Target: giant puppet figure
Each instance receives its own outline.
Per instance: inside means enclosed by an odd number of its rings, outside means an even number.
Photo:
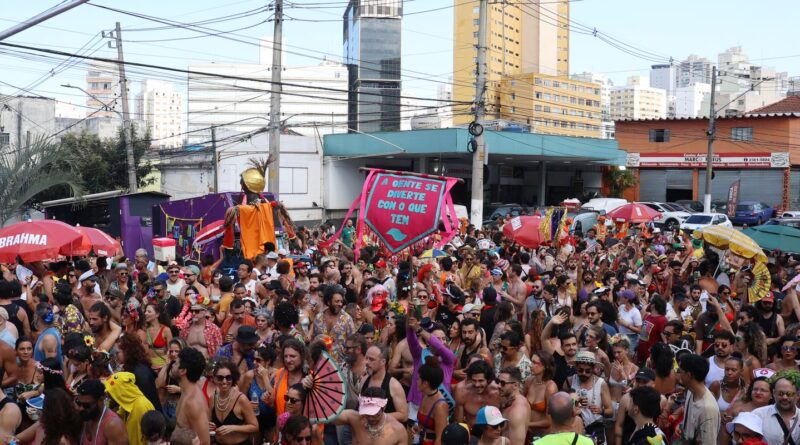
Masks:
[[[223,245],[227,248],[233,248],[234,242],[234,228],[238,222],[241,248],[243,257],[252,260],[258,254],[265,253],[264,244],[270,242],[277,246],[273,208],[275,209],[281,225],[286,232],[289,239],[293,239],[295,235],[291,219],[282,203],[277,201],[271,201],[262,195],[265,187],[265,171],[270,162],[251,159],[252,166],[241,173],[240,183],[243,196],[241,204],[231,207],[226,211],[225,222],[226,231]]]

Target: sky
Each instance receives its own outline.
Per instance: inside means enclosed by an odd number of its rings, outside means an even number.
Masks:
[[[85,4],[7,39],[6,42],[71,52],[84,48],[96,56],[116,58],[116,49],[110,48],[99,33],[113,29],[116,21],[121,23],[126,60],[184,69],[195,63],[258,63],[257,38],[272,36],[272,22],[267,21],[270,13],[262,9],[269,2],[253,0],[223,2],[219,0],[141,0],[133,1],[92,0],[93,4]],[[638,49],[658,56],[658,61],[681,60],[692,53],[715,61],[718,53],[730,47],[740,45],[753,62],[800,76],[800,50],[793,45],[800,5],[799,0],[762,0],[758,2],[739,0],[572,0],[571,19],[576,27],[584,26]],[[452,72],[452,2],[462,3],[470,0],[406,0],[402,46],[405,95],[435,97],[437,86],[448,82]],[[288,66],[315,65],[323,58],[340,59],[342,52],[342,15],[346,2],[342,0],[286,0],[284,31]],[[86,100],[79,91],[65,88],[61,84],[85,85],[86,64],[62,65],[63,58],[30,56],[16,49],[0,46],[0,94],[16,94],[19,87],[27,87],[33,93],[81,104]],[[621,85],[629,75],[647,75],[652,61],[627,54],[596,37],[572,32],[570,40],[570,71],[603,73]],[[105,6],[186,23],[198,22],[250,11],[239,19],[203,25],[218,31],[233,31],[238,42],[216,37],[194,38],[200,34],[186,29],[165,29],[162,24],[97,7]],[[56,0],[19,1],[5,0],[0,28],[7,28],[57,4]],[[129,68],[129,76],[133,82],[151,78],[173,80],[178,90],[186,90],[185,76],[160,71]]]

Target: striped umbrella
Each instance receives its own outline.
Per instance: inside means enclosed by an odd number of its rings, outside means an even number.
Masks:
[[[224,236],[225,228],[223,219],[211,223],[201,229],[196,235],[193,242],[193,246],[199,249],[211,242]]]

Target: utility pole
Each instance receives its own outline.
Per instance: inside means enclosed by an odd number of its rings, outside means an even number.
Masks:
[[[218,166],[219,160],[217,151],[216,134],[216,127],[211,126],[211,131],[212,157],[212,161],[214,192],[217,193],[219,192],[218,185]]]
[[[707,152],[706,173],[705,184],[704,207],[704,212],[711,213],[711,194],[713,167],[713,143],[715,139],[716,127],[716,119],[715,96],[717,71],[717,67],[712,67],[712,72],[709,113],[709,126],[707,132],[708,143],[707,144]]]
[[[474,122],[470,126],[470,132],[474,137],[474,148],[472,170],[471,201],[470,220],[475,227],[481,228],[483,219],[483,196],[484,192],[483,175],[485,152],[485,143],[483,133],[483,127],[485,112],[486,71],[487,33],[488,0],[480,0],[479,11],[479,24],[477,54],[477,73],[475,99]]]
[[[129,193],[136,193],[138,188],[137,186],[136,169],[135,165],[131,126],[129,114],[127,78],[125,74],[124,59],[120,23],[116,21],[115,35],[116,45],[118,56],[118,64],[122,105],[123,129],[123,136],[125,140],[128,171]]]
[[[72,0],[51,8],[39,14],[4,31],[0,32],[0,41],[4,40],[9,37],[21,32],[60,14],[87,2],[89,0]]]
[[[268,181],[268,191],[277,196],[279,194],[280,154],[280,135],[281,131],[280,112],[280,98],[282,91],[281,79],[282,77],[282,12],[283,0],[275,0],[273,45],[272,64],[272,86],[270,102],[270,120],[269,155],[272,161],[269,168]]]

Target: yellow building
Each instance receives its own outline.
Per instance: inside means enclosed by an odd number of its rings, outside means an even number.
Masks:
[[[500,86],[500,119],[531,125],[531,132],[546,134],[583,137],[601,137],[601,93],[599,84],[574,80],[564,77],[533,73],[503,76]]]
[[[527,2],[490,3],[487,18],[487,89],[486,93],[487,119],[498,119],[500,112],[500,84],[502,76],[536,72],[551,75],[567,76],[569,72],[569,1],[532,0]],[[479,16],[479,8],[476,2],[462,2],[454,6],[454,23],[453,100],[470,102],[474,101],[477,66],[477,55]],[[463,112],[454,116],[454,124],[458,125],[470,122],[472,117]]]

